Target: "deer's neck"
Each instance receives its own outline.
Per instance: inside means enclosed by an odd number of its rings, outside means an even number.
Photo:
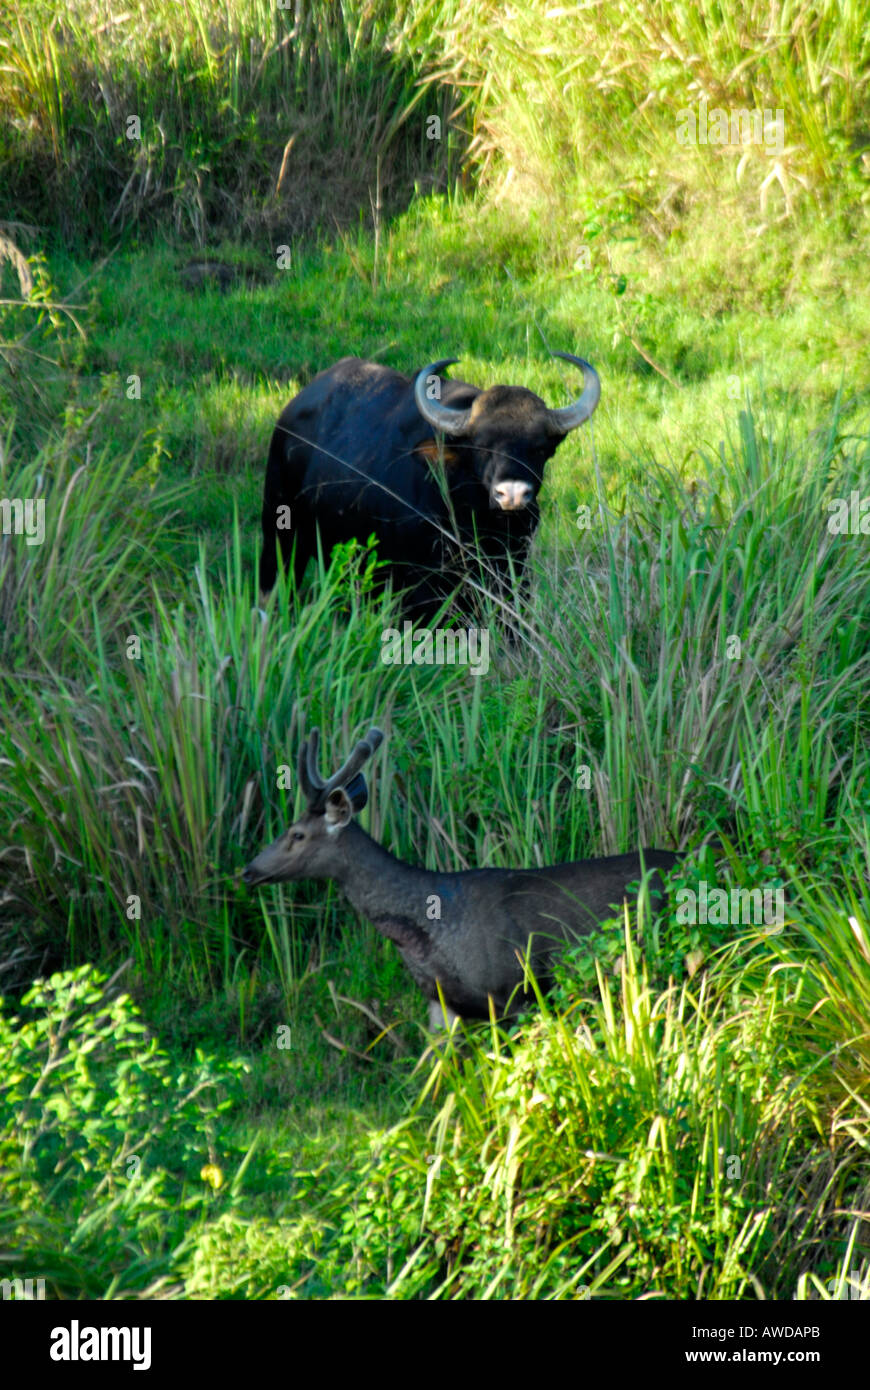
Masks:
[[[427,926],[427,896],[435,891],[433,885],[437,877],[434,873],[405,863],[373,840],[356,823],[351,823],[343,833],[345,853],[341,870],[334,876],[355,909],[388,936],[396,935],[389,924],[396,922],[412,923],[425,930]]]

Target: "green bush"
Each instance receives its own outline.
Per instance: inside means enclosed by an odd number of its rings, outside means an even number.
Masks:
[[[199,1053],[190,1067],[175,1066],[148,1033],[128,995],[118,995],[99,973],[86,966],[36,982],[22,1000],[20,1017],[0,1012],[0,1164],[3,1175],[3,1201],[0,1205],[0,1261],[3,1277],[43,1278],[48,1295],[68,1299],[102,1298],[142,1292],[157,1281],[169,1278],[189,1239],[218,1197],[220,1166],[235,1167],[241,1155],[226,1145],[226,1113],[239,1098],[242,1064],[224,1059],[219,1064]]]

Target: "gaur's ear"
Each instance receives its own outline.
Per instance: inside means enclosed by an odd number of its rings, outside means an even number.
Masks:
[[[437,441],[433,438],[418,444],[415,451],[429,463],[437,462],[442,455]],[[455,465],[459,460],[458,454],[445,443],[443,447],[443,458],[446,466]]]
[[[352,818],[353,814],[353,805],[346,791],[342,788],[338,788],[329,794],[324,812],[328,833],[335,833],[345,828]]]

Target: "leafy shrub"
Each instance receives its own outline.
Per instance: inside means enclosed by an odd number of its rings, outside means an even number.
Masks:
[[[88,966],[36,982],[22,1002],[22,1018],[0,1013],[0,1157],[3,1196],[0,1202],[0,1248],[4,1277],[45,1278],[47,1290],[60,1298],[79,1299],[140,1292],[154,1279],[168,1276],[188,1236],[213,1201],[225,1200],[212,1192],[222,1185],[218,1164],[227,1161],[221,1147],[221,1119],[238,1094],[241,1063],[224,1062],[219,1066],[199,1053],[191,1068],[175,1067],[148,1034],[130,997],[113,995],[102,976]]]

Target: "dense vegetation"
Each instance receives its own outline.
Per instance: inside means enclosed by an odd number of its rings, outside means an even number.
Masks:
[[[0,499],[45,500],[43,541],[0,535],[0,1276],[45,1278],[51,1297],[835,1298],[869,1296],[870,1209],[870,403],[867,388],[868,39],[859,5],[601,3],[593,7],[344,0],[276,10],[261,0],[128,6],[12,0],[0,20]],[[559,405],[575,384],[548,356],[557,347],[584,353],[602,373],[602,406],[548,467],[528,608],[490,612],[491,670],[383,665],[380,638],[397,608],[376,586],[376,549],[349,546],[260,611],[256,585],[259,497],[269,433],[280,408],[311,375],[348,351],[406,369],[455,353],[468,380],[521,382]],[[244,891],[239,870],[292,817],[296,794],[280,785],[302,727],[319,724],[335,760],[374,719],[388,732],[362,823],[398,854],[433,867],[543,863],[653,844],[690,851],[674,887],[782,890],[779,923],[618,919],[565,961],[556,990],[513,1030],[471,1027],[422,1060],[424,1007],[392,948],[323,884]],[[782,141],[680,144],[681,112],[707,106],[782,111]]]

